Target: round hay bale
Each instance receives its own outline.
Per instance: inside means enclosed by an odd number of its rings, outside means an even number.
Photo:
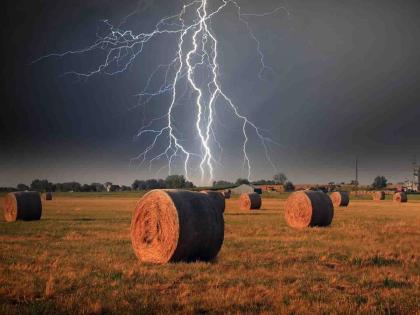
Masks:
[[[340,191],[341,192],[333,192],[330,196],[332,202],[334,207],[347,207],[349,204],[350,200],[348,192],[344,192]]]
[[[201,191],[201,193],[208,194],[206,195],[210,198],[217,210],[222,211],[223,214],[225,210],[225,198],[223,193],[218,191]]]
[[[135,210],[131,223],[131,239],[133,248],[136,255],[142,262],[161,264],[170,262],[203,260],[209,261],[215,258],[220,250],[224,239],[224,222],[222,212],[214,206],[208,195],[197,192],[173,190],[153,190],[145,195],[139,202]]]
[[[396,192],[393,196],[393,200],[396,202],[404,203],[408,201],[407,195],[403,192]]]
[[[51,201],[53,198],[52,192],[46,192],[44,195],[44,199],[47,201]]]
[[[239,205],[241,210],[256,210],[261,208],[262,201],[260,195],[256,193],[242,193],[239,199]]]
[[[42,213],[42,207],[40,195],[38,192],[26,191],[24,192],[15,192],[7,194],[5,198],[4,217],[7,222],[11,222],[19,220],[29,221],[34,220],[40,220]]]
[[[374,198],[372,199],[378,201],[381,200],[385,200],[385,192],[383,191],[378,191],[374,192],[372,196]]]
[[[299,191],[290,195],[286,201],[285,206],[285,217],[288,224],[292,227],[297,228],[301,228],[317,226],[327,226],[331,224],[334,214],[334,208],[331,200],[328,195],[322,192],[312,191]]]

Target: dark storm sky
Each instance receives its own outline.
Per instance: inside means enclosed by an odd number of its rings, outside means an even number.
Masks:
[[[251,25],[261,41],[267,64],[273,67],[276,73],[265,73],[264,81],[258,79],[258,60],[254,44],[231,10],[212,25],[220,43],[220,59],[222,79],[225,89],[246,114],[257,123],[270,131],[273,139],[281,143],[281,147],[273,147],[271,152],[274,163],[296,183],[313,183],[333,181],[348,181],[354,178],[354,158],[359,155],[361,183],[371,183],[374,175],[385,175],[392,183],[411,178],[411,164],[414,155],[420,156],[420,5],[418,1],[357,0],[351,1],[315,0],[288,0],[286,5],[290,13],[289,18],[284,12],[265,18],[250,18]],[[105,181],[129,185],[135,178],[154,177],[146,169],[130,166],[130,159],[138,154],[145,145],[141,140],[134,141],[133,136],[141,126],[142,112],[132,108],[136,101],[133,95],[141,90],[154,61],[174,49],[173,42],[158,41],[127,73],[117,77],[101,75],[82,81],[61,74],[70,70],[90,70],[99,60],[96,54],[61,59],[53,58],[30,65],[31,61],[45,54],[81,48],[93,42],[97,31],[102,27],[101,20],[108,19],[116,24],[137,6],[137,1],[81,0],[5,1],[3,8],[6,17],[2,19],[2,96],[0,118],[0,185],[14,185],[40,177],[55,181],[77,180],[82,182]],[[129,26],[138,31],[150,31],[159,18],[177,12],[179,1],[141,1],[142,12],[130,20]],[[224,167],[216,170],[218,179],[234,179],[242,175],[241,159],[235,150],[239,144],[239,131],[220,129],[226,150],[222,158]],[[262,149],[255,140],[250,152],[253,159],[253,179],[271,178],[273,170],[265,160]],[[244,11],[265,12],[285,3],[280,1],[250,1],[240,1]]]

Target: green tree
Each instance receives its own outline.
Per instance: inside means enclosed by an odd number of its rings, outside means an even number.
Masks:
[[[377,176],[377,178],[376,176],[372,185],[375,188],[385,188],[387,185],[387,179],[383,176]]]
[[[270,180],[260,179],[262,180],[258,180],[251,183],[254,185],[274,185],[275,183],[275,181],[274,180]]]
[[[82,187],[83,186],[79,183],[75,182],[69,182],[65,183],[56,183],[55,186],[55,191],[66,192],[72,191],[77,192],[81,191]]]
[[[99,192],[105,191],[105,188],[103,184],[99,183],[93,183],[91,184],[92,190],[92,191]]]
[[[166,181],[166,187],[170,189],[176,189],[185,188],[186,186],[186,180],[184,176],[182,175],[170,175],[166,178],[165,183]]]
[[[289,181],[284,184],[284,188],[286,192],[291,192],[295,190],[295,187],[292,182]]]
[[[283,173],[278,173],[273,176],[274,181],[278,184],[284,185],[285,184],[287,180],[287,176]]]
[[[214,181],[213,183],[213,187],[216,188],[223,187],[221,188],[226,187],[233,186],[233,183],[223,180],[218,180],[220,181]]]
[[[149,190],[161,188],[159,186],[158,180],[154,179],[149,179],[147,180],[146,181],[146,189]]]
[[[20,191],[24,191],[29,190],[29,186],[28,186],[24,184],[18,184],[17,186],[17,190]]]
[[[135,191],[141,190],[145,190],[146,188],[146,182],[143,180],[135,180],[131,186],[133,190],[137,190]]]
[[[81,187],[81,191],[84,192],[89,192],[94,191],[92,186],[87,184],[83,184]]]
[[[30,186],[30,189],[36,191],[40,192],[53,191],[54,185],[47,180],[45,179],[42,180],[36,179],[34,180],[33,180]]]

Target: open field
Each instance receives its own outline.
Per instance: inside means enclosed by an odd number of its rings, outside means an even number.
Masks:
[[[43,219],[37,222],[0,223],[0,314],[105,313],[122,314],[183,313],[259,313],[322,314],[337,313],[344,314],[367,313],[402,314],[420,314],[420,200],[413,198],[406,204],[396,204],[391,201],[352,201],[349,208],[336,209],[332,227],[297,230],[290,229],[285,222],[282,196],[263,199],[263,210],[245,213],[237,210],[237,198],[228,200],[225,216],[225,241],[217,260],[212,263],[181,263],[158,266],[141,264],[134,255],[129,236],[131,215],[139,194],[117,194],[57,194],[51,202],[44,203]],[[0,211],[3,206],[3,198],[0,198]]]

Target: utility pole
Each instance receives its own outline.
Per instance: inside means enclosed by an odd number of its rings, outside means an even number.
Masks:
[[[420,167],[418,167],[417,162],[417,157],[418,156],[414,155],[413,162],[413,175],[412,188],[414,191],[418,191],[420,187]]]
[[[355,176],[356,194],[357,194],[359,182],[358,179],[358,158],[356,155],[355,168]]]

